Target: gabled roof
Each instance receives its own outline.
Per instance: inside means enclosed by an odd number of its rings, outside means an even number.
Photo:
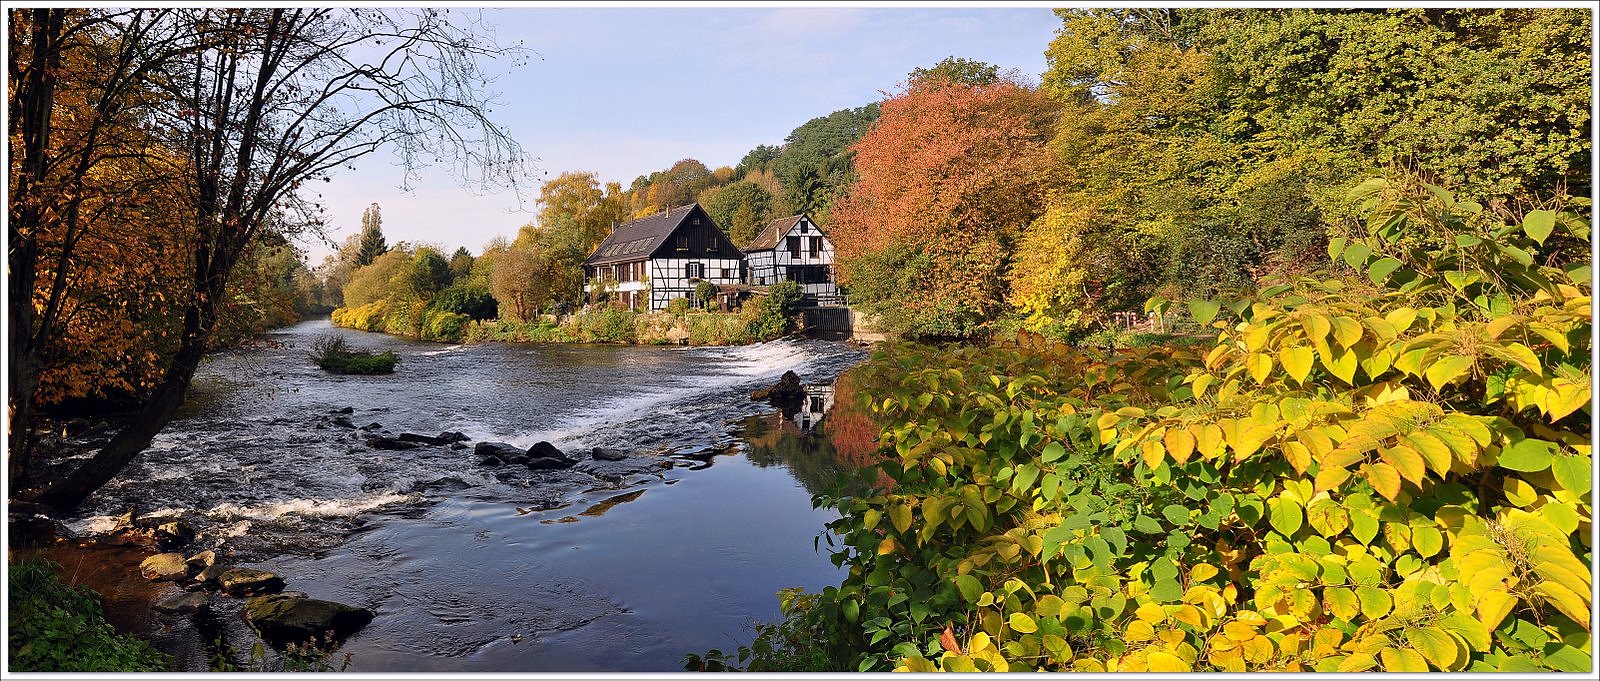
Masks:
[[[772,220],[743,250],[747,252],[761,250],[770,250],[778,248],[780,240],[806,215],[800,214]],[[826,236],[821,228],[807,218],[818,233]]]
[[[669,237],[699,205],[689,204],[618,225],[586,261],[584,265],[598,265],[647,259]]]

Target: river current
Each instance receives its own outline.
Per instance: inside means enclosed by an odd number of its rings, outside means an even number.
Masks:
[[[792,369],[807,383],[828,383],[865,353],[838,343],[789,340],[731,348],[481,344],[444,346],[344,330],[316,320],[267,334],[257,348],[214,355],[200,370],[181,414],[121,476],[90,499],[71,526],[82,533],[108,529],[131,503],[146,515],[180,514],[199,530],[199,546],[218,549],[234,563],[278,572],[294,591],[374,609],[378,617],[344,644],[352,671],[678,671],[684,654],[748,642],[751,622],[778,618],[776,590],[794,585],[816,591],[841,579],[825,551],[813,547],[831,513],[814,509],[793,463],[771,455],[752,457],[734,425],[773,410],[748,396]],[[334,422],[345,407],[351,423],[391,434],[460,431],[475,441],[507,442],[524,447],[547,440],[581,461],[565,472],[481,467],[472,450],[433,446],[395,452],[367,447],[364,432]],[[358,349],[393,350],[403,357],[395,375],[334,377],[316,368],[306,356],[314,339],[337,333]],[[631,451],[623,461],[591,461],[587,451],[597,446]],[[229,639],[247,637],[226,604],[218,603]],[[786,456],[825,456],[788,446]]]

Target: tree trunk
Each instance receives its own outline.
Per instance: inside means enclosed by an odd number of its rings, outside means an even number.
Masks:
[[[110,442],[89,461],[81,465],[66,477],[53,484],[33,500],[64,512],[76,507],[95,491],[115,477],[136,456],[147,448],[155,436],[168,424],[183,401],[193,375],[203,358],[215,320],[216,301],[221,294],[208,291],[199,295],[186,312],[182,340],[178,350],[159,385],[130,424],[117,433]]]
[[[8,329],[9,439],[12,488],[25,481],[31,464],[33,400],[36,378],[38,349],[33,341],[34,314],[32,298],[37,280],[38,232],[43,222],[41,188],[48,172],[45,156],[51,139],[56,68],[66,13],[63,9],[33,9],[29,18],[30,43],[29,62],[10,107],[14,132],[22,144],[11,149],[21,167],[12,190],[8,232],[9,325]],[[10,71],[15,75],[21,68],[16,62],[22,49],[11,55]]]

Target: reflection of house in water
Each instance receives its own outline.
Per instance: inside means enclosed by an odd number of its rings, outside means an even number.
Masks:
[[[821,422],[826,413],[834,405],[834,387],[830,384],[825,385],[804,385],[805,396],[801,403],[799,411],[790,417],[803,433],[808,432],[817,424]]]

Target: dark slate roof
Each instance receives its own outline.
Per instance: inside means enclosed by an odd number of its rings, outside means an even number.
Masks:
[[[761,250],[771,250],[778,247],[780,239],[794,227],[804,215],[800,214],[772,220],[743,250],[747,252]],[[818,233],[822,231],[819,226]],[[813,220],[812,225],[816,226]]]
[[[694,210],[698,204],[690,204],[618,225],[586,261],[584,265],[600,265],[645,259],[670,237],[678,227]]]

